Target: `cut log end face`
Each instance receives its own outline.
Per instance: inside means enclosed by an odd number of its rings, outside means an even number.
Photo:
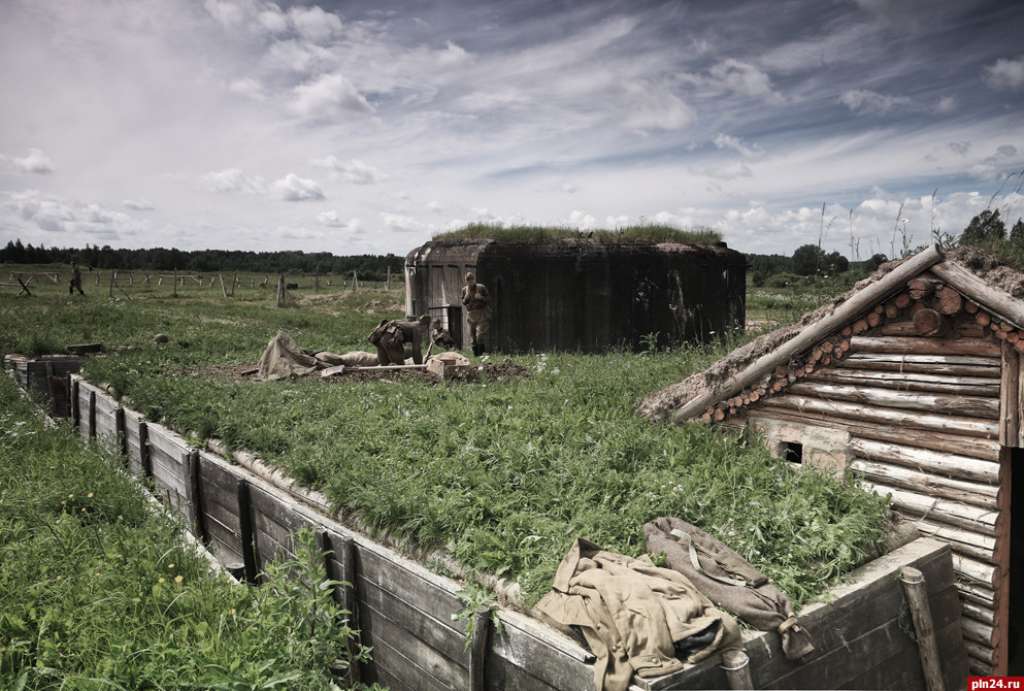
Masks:
[[[936,335],[942,327],[942,318],[940,314],[934,310],[930,309],[923,309],[916,312],[913,317],[913,323],[916,332],[923,336],[929,336]]]
[[[944,286],[937,294],[937,303],[939,310],[942,314],[949,315],[957,314],[961,310],[963,303],[961,295],[954,289],[948,286]]]
[[[877,312],[873,312],[867,316],[867,324],[872,328],[876,327],[881,324],[882,320],[881,315]]]

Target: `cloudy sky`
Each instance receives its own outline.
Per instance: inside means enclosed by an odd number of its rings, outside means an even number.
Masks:
[[[1024,162],[1024,5],[1019,2],[869,0],[661,3],[533,0],[275,4],[266,0],[0,0],[0,94],[0,239],[59,245],[155,246],[325,250],[337,253],[404,252],[442,230],[472,221],[611,227],[642,221],[719,228],[731,246],[744,251],[788,253],[825,230],[825,245],[850,254],[852,232],[860,256],[889,251],[897,223],[915,245],[927,241],[933,228],[954,233],[991,201],[1013,220],[1024,213],[1020,184]]]

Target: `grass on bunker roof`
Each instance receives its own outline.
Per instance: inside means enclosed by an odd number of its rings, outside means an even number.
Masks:
[[[720,233],[708,228],[685,230],[673,227],[653,224],[635,225],[613,230],[603,229],[583,231],[570,227],[532,226],[516,226],[504,227],[492,224],[474,223],[462,228],[434,235],[433,239],[442,241],[491,239],[500,242],[514,243],[583,242],[598,244],[624,244],[643,245],[661,243],[679,243],[695,245],[712,245],[722,241]]]
[[[302,300],[301,308],[275,309],[271,293],[250,292],[228,301],[215,292],[176,298],[163,294],[138,295],[131,303],[91,295],[82,302],[55,295],[0,299],[0,346],[7,352],[40,342],[57,349],[70,342],[94,340],[133,348],[89,361],[85,371],[92,380],[112,384],[140,410],[186,433],[223,438],[231,447],[250,449],[310,486],[323,489],[339,507],[358,514],[366,522],[426,548],[445,548],[466,566],[518,580],[530,602],[548,590],[555,568],[576,536],[586,537],[610,549],[633,555],[643,553],[642,525],[657,515],[675,515],[707,528],[759,566],[799,603],[820,592],[872,554],[885,529],[884,499],[811,472],[793,472],[758,445],[699,425],[676,427],[653,424],[633,413],[638,398],[709,364],[731,347],[687,348],[665,353],[539,354],[515,358],[530,367],[530,376],[489,382],[436,385],[408,378],[325,383],[318,380],[262,383],[231,377],[230,366],[253,362],[278,328],[285,328],[307,349],[366,349],[365,336],[378,319],[391,315],[400,291],[368,290]],[[158,331],[172,338],[166,346],[151,342]]]

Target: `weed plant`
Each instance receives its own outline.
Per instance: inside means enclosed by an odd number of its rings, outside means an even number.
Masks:
[[[256,589],[232,584],[224,577],[210,573],[208,563],[180,542],[179,528],[165,517],[149,512],[137,487],[96,450],[84,447],[70,429],[46,430],[7,376],[0,377],[0,687],[7,689],[126,689],[149,688],[257,689],[284,688],[337,689],[340,681],[329,672],[347,668],[347,643],[353,634],[333,603],[318,566],[323,561],[307,537],[295,559],[270,567],[266,585]]]
[[[232,447],[252,450],[309,486],[324,490],[338,507],[358,514],[364,521],[426,548],[445,548],[467,566],[518,580],[530,602],[546,592],[558,563],[577,535],[632,556],[644,552],[642,524],[660,515],[674,515],[701,526],[730,544],[774,579],[798,603],[820,592],[873,554],[884,528],[885,501],[847,482],[840,482],[811,471],[793,472],[757,444],[701,426],[654,425],[634,413],[639,397],[704,368],[735,344],[684,348],[674,352],[534,355],[515,359],[531,368],[530,376],[489,382],[438,385],[399,376],[393,381],[311,380],[263,383],[232,377],[226,366],[254,362],[277,328],[287,328],[304,348],[366,349],[365,336],[375,321],[395,313],[376,308],[377,298],[358,294],[293,310],[274,309],[268,297],[245,302],[190,298],[140,300],[129,306],[91,298],[83,303],[54,298],[0,300],[0,319],[20,328],[0,331],[0,344],[9,347],[29,340],[31,332],[54,344],[79,340],[86,329],[96,340],[133,345],[133,349],[89,361],[85,369],[92,380],[110,383],[138,409],[198,439],[215,435]],[[168,332],[172,342],[162,346],[151,342],[154,331]]]

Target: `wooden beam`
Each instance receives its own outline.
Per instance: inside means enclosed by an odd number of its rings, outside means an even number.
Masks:
[[[1001,352],[1000,344],[989,339],[943,339],[919,337],[854,336],[851,340],[851,353],[874,353],[932,355],[956,355],[994,357],[999,357]]]
[[[671,415],[674,422],[682,422],[702,414],[711,405],[737,394],[745,388],[759,381],[775,367],[788,364],[793,357],[807,350],[827,336],[839,331],[849,323],[863,315],[892,294],[900,292],[908,281],[941,260],[943,255],[935,245],[909,259],[873,284],[854,294],[845,302],[835,308],[830,315],[804,328],[798,335],[769,352],[707,392],[690,400]]]
[[[807,381],[802,381],[791,385],[788,389],[789,393],[831,400],[843,400],[868,405],[996,420],[1000,419],[1000,401],[994,398],[932,394],[896,391],[889,389],[860,385],[822,383]]]
[[[1020,413],[1019,409],[1020,387],[1020,359],[1016,350],[1009,344],[1004,342],[1001,349],[1002,357],[1000,394],[999,437],[1001,444],[1008,447],[1015,447],[1019,442],[1019,427]]]
[[[940,654],[935,635],[935,629],[928,599],[927,587],[922,572],[914,567],[904,567],[900,572],[900,577],[916,634],[916,640],[927,691],[945,691],[945,687],[940,660]]]
[[[968,436],[994,439],[998,439],[998,425],[993,421],[917,412],[886,408],[879,408],[841,401],[830,401],[803,396],[786,394],[764,400],[760,405],[770,408],[781,408],[844,417],[853,422],[862,421],[895,425],[942,432],[959,433]]]
[[[1007,293],[991,286],[973,273],[956,262],[942,261],[931,266],[931,271],[947,283],[953,286],[973,301],[985,307],[1005,320],[1009,321],[1019,328],[1024,327],[1024,303]]]
[[[991,536],[995,536],[998,514],[993,511],[916,493],[862,480],[861,485],[883,496],[889,495],[894,507],[912,516],[921,517]]]
[[[849,468],[859,476],[872,481],[929,495],[958,501],[994,510],[997,506],[999,488],[991,485],[952,479],[924,472],[919,472],[895,465],[858,458],[849,463]]]
[[[924,373],[904,373],[900,376],[895,376],[891,373],[866,370],[850,370],[825,368],[818,370],[807,377],[806,381],[815,381],[862,385],[906,391],[917,391],[931,393],[943,393],[998,398],[1000,394],[1000,383],[994,379],[979,377],[961,377],[949,375],[935,375]]]

